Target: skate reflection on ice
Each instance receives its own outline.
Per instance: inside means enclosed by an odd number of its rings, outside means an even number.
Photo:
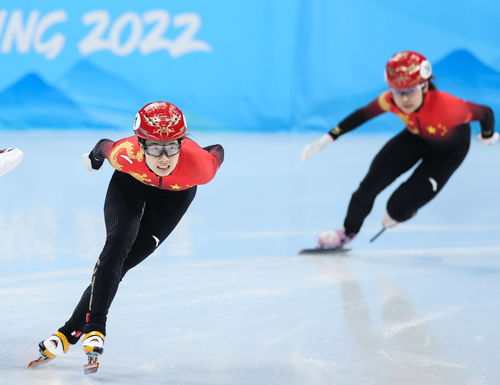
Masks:
[[[49,366],[55,362],[49,362],[39,367],[33,368],[28,369],[30,370],[25,370],[26,384],[47,385],[66,385],[74,383],[75,378],[74,374],[70,373],[66,367],[66,369],[60,365],[56,367]]]
[[[442,312],[423,317],[419,315],[412,304],[404,295],[402,291],[388,281],[377,279],[379,290],[378,300],[373,298],[365,299],[362,288],[355,275],[348,267],[348,259],[338,258],[328,260],[317,258],[319,279],[338,283],[343,307],[343,313],[350,333],[357,349],[359,364],[356,375],[370,380],[371,385],[403,384],[452,385],[467,383],[484,384],[484,380],[475,378],[472,382],[462,382],[472,369],[447,360],[432,332],[429,321],[462,310],[465,306],[456,306]],[[371,314],[370,309],[374,303],[381,303],[380,314]],[[365,272],[362,279],[367,280],[376,279],[373,275]],[[380,328],[377,320],[381,314],[383,323]]]

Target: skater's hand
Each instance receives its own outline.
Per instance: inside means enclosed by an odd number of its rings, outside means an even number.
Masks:
[[[23,159],[24,155],[22,151],[16,148],[7,148],[0,150],[0,177],[15,168]]]
[[[480,134],[477,136],[477,140],[481,143],[487,145],[491,145],[495,144],[498,140],[500,136],[500,135],[498,132],[494,132],[492,136],[491,137],[485,138]]]
[[[82,156],[82,161],[85,169],[89,171],[94,171],[99,170],[102,165],[104,161],[104,158],[98,157],[97,157],[93,154],[93,150],[89,153],[84,153]]]
[[[328,134],[325,134],[318,140],[310,143],[305,146],[301,153],[301,159],[305,164],[309,158],[318,153],[324,150],[327,146],[333,142],[332,136]]]

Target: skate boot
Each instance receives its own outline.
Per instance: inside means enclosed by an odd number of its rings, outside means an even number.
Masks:
[[[97,331],[93,331],[86,334],[83,339],[83,349],[86,354],[88,358],[88,363],[84,367],[84,374],[90,374],[94,373],[98,370],[99,366],[98,358],[103,352],[103,347],[105,336],[101,332]]]
[[[333,249],[342,248],[346,244],[353,240],[356,234],[350,235],[351,236],[346,235],[344,229],[339,229],[333,230],[323,232],[319,234],[318,241],[318,248],[323,249]]]
[[[382,221],[382,226],[387,229],[390,228],[394,227],[400,223],[394,219],[387,213],[386,213],[383,218]]]
[[[67,352],[70,345],[67,338],[64,334],[60,332],[56,332],[44,340],[39,343],[39,349],[40,357],[36,360],[32,361],[28,364],[28,368],[29,367],[35,366],[41,363],[54,358],[57,356]]]

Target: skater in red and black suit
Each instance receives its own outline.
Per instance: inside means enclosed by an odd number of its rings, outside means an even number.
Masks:
[[[344,245],[352,240],[360,230],[364,220],[371,210],[376,196],[397,178],[421,161],[407,180],[394,191],[387,203],[387,213],[382,220],[383,228],[389,228],[414,216],[418,210],[436,196],[463,161],[468,151],[470,143],[470,121],[480,121],[481,132],[477,139],[484,144],[494,144],[500,136],[494,130],[494,115],[491,108],[463,100],[442,91],[437,90],[431,79],[432,71],[430,62],[418,52],[404,51],[393,55],[387,63],[385,70],[386,80],[390,89],[367,105],[353,112],[317,141],[310,143],[303,150],[301,156],[304,162],[341,136],[369,120],[386,112],[392,112],[402,120],[406,127],[383,147],[373,160],[367,174],[353,194],[349,204],[343,228],[324,232],[319,235],[318,248],[335,248]]]
[[[224,151],[222,145],[214,145],[202,148],[192,140],[186,137],[186,124],[182,111],[172,104],[164,102],[154,102],[145,106],[137,113],[134,123],[135,135],[115,142],[107,139],[100,140],[89,154],[84,154],[84,162],[89,170],[98,170],[106,158],[116,170],[110,181],[104,205],[104,212],[107,236],[103,250],[96,264],[90,285],[84,292],[71,317],[58,331],[40,343],[41,361],[65,352],[83,335],[83,347],[89,358],[88,372],[97,370],[97,358],[102,352],[106,329],[107,314],[121,280],[128,271],[149,256],[168,236],[179,222],[195,197],[197,185],[206,184],[213,179],[224,159]]]

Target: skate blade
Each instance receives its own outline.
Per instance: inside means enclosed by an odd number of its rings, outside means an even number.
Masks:
[[[97,362],[90,362],[87,364],[83,366],[85,376],[86,375],[96,373],[99,367],[99,362],[95,361]]]
[[[83,366],[85,375],[96,373],[99,367],[98,356],[97,354],[91,353],[88,352],[87,355],[88,359],[88,363],[87,364]]]
[[[331,248],[316,248],[302,249],[299,253],[299,255],[329,255],[340,254],[345,253],[351,250],[350,248],[345,248],[341,246],[337,246],[339,247]]]
[[[30,362],[29,363],[27,367],[29,368],[39,366],[48,362],[50,359],[43,356],[42,356],[37,359]]]

